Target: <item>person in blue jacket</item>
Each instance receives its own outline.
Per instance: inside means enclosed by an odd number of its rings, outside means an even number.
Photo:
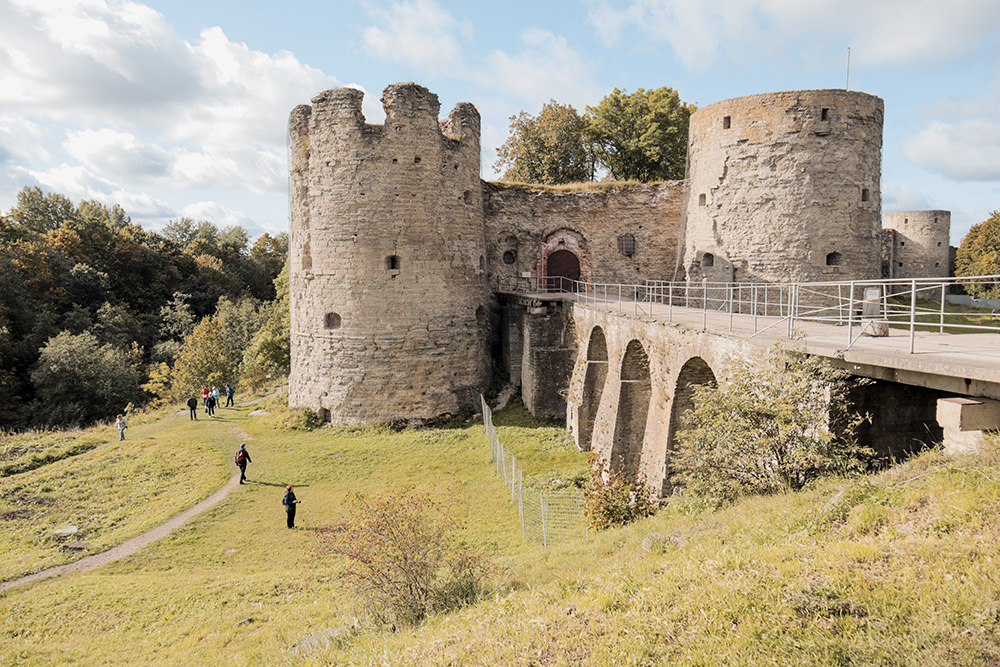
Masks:
[[[296,504],[298,504],[302,501],[297,500],[295,494],[294,494],[292,485],[288,485],[282,502],[285,508],[287,520],[287,526],[289,529],[293,529],[296,510]]]

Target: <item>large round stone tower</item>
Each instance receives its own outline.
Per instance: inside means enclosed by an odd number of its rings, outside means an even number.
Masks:
[[[691,116],[688,154],[689,188],[685,209],[684,267],[688,279],[716,281],[811,281],[879,278],[881,259],[880,174],[883,115],[883,101],[876,96],[843,90],[815,90],[772,93],[726,100],[702,108]]]
[[[330,89],[290,113],[290,212],[291,370],[289,386],[289,406],[313,409],[333,423],[354,424],[400,419],[422,421],[456,412],[461,405],[472,402],[488,381],[485,250],[480,163],[480,116],[472,104],[458,104],[447,119],[439,121],[439,98],[415,83],[387,86],[381,99],[387,115],[383,126],[366,124],[361,109],[363,92],[352,88]]]
[[[950,211],[941,210],[886,212],[882,226],[887,236],[884,240],[883,257],[887,267],[886,278],[927,278],[948,277],[950,269]]]

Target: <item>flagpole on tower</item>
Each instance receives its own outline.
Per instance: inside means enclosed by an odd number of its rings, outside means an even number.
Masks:
[[[850,63],[851,48],[847,46],[847,78],[845,86],[845,90],[849,90]]]

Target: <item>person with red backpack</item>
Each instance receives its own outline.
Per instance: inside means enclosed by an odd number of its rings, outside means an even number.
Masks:
[[[235,457],[235,463],[240,468],[241,472],[240,484],[244,484],[246,480],[245,474],[247,465],[252,462],[249,453],[246,449],[246,444],[242,443]]]

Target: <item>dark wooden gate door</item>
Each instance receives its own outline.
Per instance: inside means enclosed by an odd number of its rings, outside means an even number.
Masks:
[[[572,252],[561,248],[548,256],[546,270],[548,288],[566,291],[575,291],[577,285],[573,282],[580,279],[580,263],[578,257]]]

